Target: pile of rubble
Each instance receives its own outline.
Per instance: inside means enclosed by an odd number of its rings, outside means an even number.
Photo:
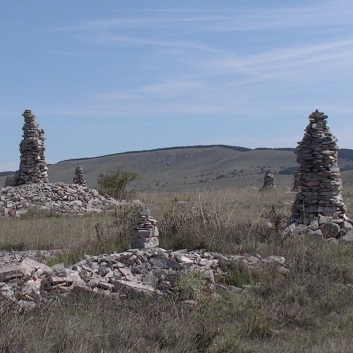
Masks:
[[[76,184],[52,183],[41,183],[37,184],[27,184],[13,187],[9,186],[0,189],[0,216],[5,216],[18,217],[28,212],[29,209],[35,207],[44,211],[51,211],[60,214],[82,214],[93,211],[100,212],[120,206],[124,204],[139,204],[138,200],[129,202],[119,201],[106,195],[104,196],[100,195],[97,190],[86,187]]]
[[[62,264],[57,264],[51,267],[27,257],[25,252],[0,254],[0,297],[8,301],[17,303],[23,307],[32,307],[41,302],[45,302],[58,295],[66,295],[72,291],[85,291],[125,297],[137,293],[143,293],[149,295],[166,295],[178,292],[177,282],[180,274],[190,271],[198,271],[207,281],[210,290],[214,289],[216,285],[215,277],[225,275],[221,268],[222,262],[242,263],[250,267],[261,268],[269,264],[276,267],[278,272],[285,275],[289,270],[286,266],[286,258],[279,256],[271,256],[263,259],[259,256],[241,255],[230,255],[226,256],[218,253],[199,250],[189,252],[185,250],[169,251],[159,248],[150,249],[132,249],[119,253],[106,254],[97,256],[87,256],[73,266],[66,267]],[[222,289],[242,292],[243,288],[222,285]]]
[[[30,110],[26,110],[23,114],[25,121],[23,128],[23,139],[20,144],[20,151],[21,153],[19,170],[15,173],[14,184],[19,185],[31,183],[48,183],[48,170],[44,154],[45,149],[44,142],[44,132],[38,125],[35,121],[36,117],[32,114]]]
[[[296,151],[297,161],[300,165],[298,171],[299,178],[298,183],[298,187],[299,191],[292,206],[292,210],[290,231],[296,233],[306,231],[311,234],[316,234],[328,238],[340,238],[349,232],[352,228],[352,223],[345,214],[346,210],[342,197],[342,182],[340,176],[340,172],[337,164],[338,148],[336,144],[337,140],[330,132],[326,124],[327,116],[317,110],[309,116],[309,123],[306,129],[302,141],[298,143]]]

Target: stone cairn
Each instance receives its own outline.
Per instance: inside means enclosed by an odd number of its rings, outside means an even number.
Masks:
[[[327,116],[317,110],[309,116],[309,123],[306,129],[302,141],[298,143],[296,151],[296,158],[299,165],[299,191],[292,206],[291,225],[291,230],[298,233],[299,229],[310,234],[314,233],[325,238],[339,238],[345,235],[353,226],[345,214],[346,210],[342,197],[342,182],[340,176],[340,172],[337,164],[338,148],[336,144],[337,140],[330,132],[326,122]]]
[[[84,176],[84,172],[82,167],[78,165],[75,171],[75,175],[73,179],[73,183],[76,184],[84,186],[86,186],[87,183]]]
[[[266,190],[270,190],[275,188],[275,179],[274,174],[271,169],[267,171],[266,172],[264,178],[264,182],[262,188],[260,189],[261,191]]]
[[[296,170],[293,175],[293,187],[291,191],[294,192],[299,192],[300,190],[300,174],[298,170]]]
[[[48,170],[44,154],[45,149],[44,142],[44,132],[38,125],[35,121],[36,117],[32,114],[30,110],[25,110],[23,114],[25,122],[23,129],[23,139],[20,144],[20,151],[21,153],[19,170],[15,174],[15,178],[14,185],[20,185],[34,183],[48,183]]]
[[[158,247],[159,245],[159,238],[158,240],[159,232],[156,223],[158,222],[151,217],[150,210],[146,207],[141,213],[140,218],[136,226],[132,229],[131,234],[131,249],[144,249]]]

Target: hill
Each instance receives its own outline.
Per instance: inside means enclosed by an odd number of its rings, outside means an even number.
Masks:
[[[200,190],[208,188],[219,189],[241,187],[261,187],[265,171],[271,168],[276,174],[276,182],[279,187],[292,188],[292,174],[297,166],[293,148],[280,148],[276,149],[264,148],[251,149],[242,147],[219,145],[211,145],[209,146],[197,146],[179,147],[142,151],[120,153],[97,157],[66,160],[49,166],[49,181],[54,182],[59,182],[71,183],[77,166],[82,165],[89,186],[93,188],[97,187],[97,179],[99,174],[120,169],[125,171],[134,172],[140,176],[136,184],[137,189],[143,191],[177,191]],[[341,169],[344,183],[350,183],[353,167],[353,150],[344,149],[339,151],[339,165]],[[3,186],[6,177],[2,176],[0,181]]]

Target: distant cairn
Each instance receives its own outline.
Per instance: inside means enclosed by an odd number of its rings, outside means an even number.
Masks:
[[[264,180],[262,188],[261,187],[260,191],[271,190],[275,188],[275,178],[274,174],[271,169],[267,171],[266,171],[264,176]]]
[[[348,231],[352,229],[352,225],[345,213],[346,209],[342,196],[342,183],[339,169],[337,164],[338,148],[336,144],[337,140],[331,133],[326,123],[328,117],[317,110],[309,116],[309,123],[306,128],[304,136],[301,142],[299,142],[295,152],[297,161],[299,164],[298,175],[299,173],[298,186],[299,190],[292,206],[291,222],[290,229],[295,232],[301,231],[310,234],[320,235],[326,238],[332,237],[339,238],[345,235]]]
[[[20,153],[21,153],[19,170],[15,173],[14,184],[19,185],[35,183],[48,183],[48,170],[44,153],[45,149],[44,142],[44,132],[35,121],[36,117],[31,112],[31,110],[25,110],[23,114],[25,122],[23,129],[23,139],[20,144]]]
[[[300,174],[298,170],[296,170],[293,175],[293,187],[291,191],[294,192],[299,192],[300,190]]]
[[[77,184],[79,185],[86,186],[87,184],[86,180],[85,180],[83,168],[81,166],[77,166],[76,170],[75,171],[75,175],[73,179],[73,184]]]

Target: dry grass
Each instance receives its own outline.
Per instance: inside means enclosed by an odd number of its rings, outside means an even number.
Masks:
[[[222,192],[208,192],[188,194],[142,194],[139,198],[149,206],[153,216],[158,220],[161,233],[161,246],[168,248],[188,248],[201,247],[226,253],[255,253],[265,256],[276,254],[286,257],[291,269],[288,275],[280,275],[271,268],[260,272],[240,266],[227,265],[228,276],[216,279],[220,282],[240,286],[246,284],[250,286],[246,293],[225,292],[218,288],[216,296],[211,296],[202,279],[196,275],[179,280],[181,297],[120,299],[77,293],[24,313],[13,306],[5,306],[0,314],[0,352],[203,352],[216,353],[237,352],[248,353],[253,352],[326,353],[351,352],[351,337],[353,333],[353,245],[328,243],[320,239],[300,238],[282,238],[279,229],[290,211],[290,205],[294,195],[280,191],[260,193],[256,190],[237,190]],[[125,210],[110,214],[75,217],[58,217],[33,213],[24,219],[8,219],[0,221],[0,243],[2,248],[61,248],[70,249],[64,260],[70,262],[84,252],[98,252],[113,249],[118,250],[128,246],[129,230],[136,219],[136,210]],[[345,197],[349,215],[353,213],[350,205],[352,190],[346,190]],[[187,306],[180,299],[198,299],[199,304],[194,307]],[[273,225],[278,221],[278,229],[266,225],[271,220]],[[82,243],[88,245],[82,250]]]

